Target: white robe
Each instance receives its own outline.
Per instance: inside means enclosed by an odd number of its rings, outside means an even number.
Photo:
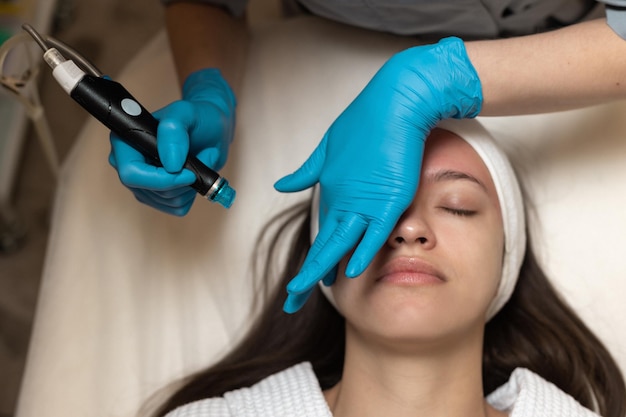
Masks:
[[[225,393],[223,397],[219,397],[202,400],[185,405],[169,413],[166,417],[331,417],[332,414],[326,402],[310,363],[303,362],[266,378],[251,387],[239,389]],[[508,413],[510,417],[598,417],[598,415],[582,406],[570,396],[551,383],[545,380],[538,375],[524,368],[518,368],[512,374],[508,382],[489,395],[486,400],[495,408]]]

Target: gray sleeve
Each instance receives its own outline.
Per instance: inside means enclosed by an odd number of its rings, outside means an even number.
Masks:
[[[599,0],[600,2],[605,4],[607,21],[608,25],[622,38],[626,40],[626,0]]]
[[[199,3],[203,3],[215,6],[220,7],[226,10],[235,17],[239,17],[243,15],[248,4],[248,0],[185,0],[187,1]],[[174,3],[181,0],[160,0],[163,5]]]

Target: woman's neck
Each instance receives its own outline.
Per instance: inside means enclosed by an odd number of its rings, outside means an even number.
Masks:
[[[464,340],[463,345],[442,344],[413,348],[398,348],[397,344],[390,346],[369,341],[365,343],[348,328],[346,344],[346,353],[342,380],[334,387],[324,393],[334,417],[371,416],[392,415],[396,417],[410,416],[449,417],[485,417],[506,416],[487,405],[483,397],[481,364],[482,354],[482,334]]]

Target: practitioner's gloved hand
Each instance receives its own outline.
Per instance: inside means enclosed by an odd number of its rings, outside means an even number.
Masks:
[[[230,144],[234,133],[236,100],[232,91],[218,69],[203,69],[189,75],[183,85],[182,100],[176,101],[153,114],[159,122],[157,133],[157,146],[162,168],[151,165],[143,155],[125,143],[113,133],[110,134],[112,149],[109,159],[110,163],[117,169],[121,182],[131,190],[139,201],[152,207],[170,214],[184,216],[190,209],[197,193],[189,186],[195,182],[195,175],[189,170],[182,168],[189,153],[194,155],[205,164],[215,170],[221,169],[226,161]]]
[[[284,306],[286,312],[295,312],[303,306],[315,285],[322,279],[327,286],[334,281],[336,265],[349,251],[356,247],[346,269],[347,276],[354,277],[361,274],[385,242],[399,218],[413,200],[419,180],[424,143],[428,134],[441,119],[475,117],[480,111],[482,103],[482,91],[479,78],[467,55],[463,42],[457,38],[447,38],[434,45],[414,47],[397,54],[387,61],[357,97],[334,122],[310,157],[296,172],[281,179],[274,186],[281,192],[301,191],[319,182],[321,186],[320,211],[320,230],[299,273],[287,286],[288,296]]]

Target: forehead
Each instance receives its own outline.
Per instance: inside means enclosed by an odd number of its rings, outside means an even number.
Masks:
[[[422,178],[428,178],[444,170],[456,171],[470,175],[480,181],[485,187],[488,193],[497,199],[497,195],[491,175],[478,153],[467,142],[457,135],[446,130],[435,128],[427,138],[422,167]]]

